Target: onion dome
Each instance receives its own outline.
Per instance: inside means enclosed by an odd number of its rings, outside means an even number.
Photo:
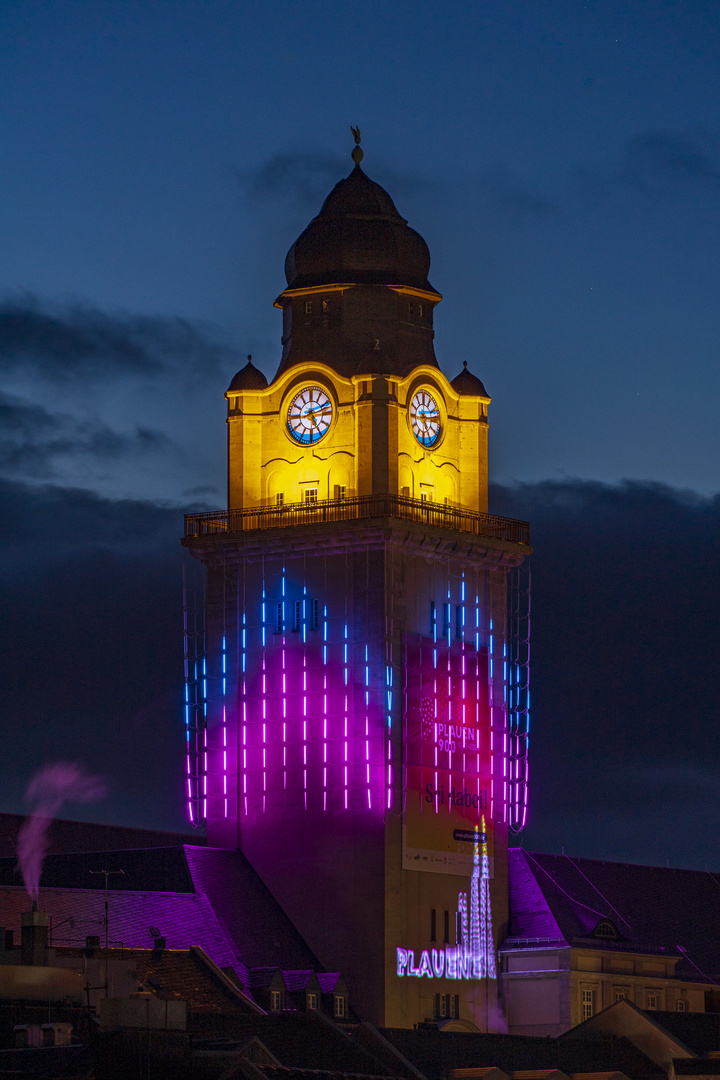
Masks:
[[[292,246],[286,256],[285,271],[288,288],[294,290],[336,284],[403,286],[431,293],[435,292],[427,278],[430,265],[429,249],[421,236],[399,214],[389,194],[378,184],[369,179],[357,163],[351,174],[337,184],[327,197],[319,213]]]
[[[252,356],[248,354],[247,363],[233,378],[228,388],[228,392],[232,391],[249,390],[261,390],[267,388],[268,381],[265,375],[252,364]]]
[[[487,393],[483,384],[480,379],[467,370],[467,360],[463,365],[463,370],[451,381],[451,385],[456,392],[461,395],[488,397]]]

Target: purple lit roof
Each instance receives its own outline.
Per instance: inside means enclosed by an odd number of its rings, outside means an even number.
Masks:
[[[509,857],[510,918],[508,946],[517,938],[526,943],[534,939],[613,950],[655,953],[679,958],[675,975],[687,981],[720,982],[720,874],[583,859],[511,849]],[[602,920],[609,920],[618,932],[615,940],[593,935]]]
[[[121,891],[109,891],[109,939],[111,945],[145,949],[152,948],[153,940],[149,927],[157,928],[165,938],[168,949],[187,949],[193,946],[201,947],[219,967],[232,967],[245,984],[247,972],[235,943],[217,918],[207,898],[201,894]],[[40,888],[39,909],[48,912],[56,929],[52,937],[52,945],[84,946],[86,936],[100,936],[104,941],[104,892],[100,890]],[[29,910],[30,902],[24,887],[0,887],[0,922],[7,929],[15,929],[18,944],[22,912]]]

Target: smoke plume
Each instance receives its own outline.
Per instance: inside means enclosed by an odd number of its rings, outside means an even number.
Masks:
[[[47,849],[47,836],[49,825],[65,802],[91,802],[105,795],[106,787],[101,777],[87,775],[79,764],[61,762],[45,767],[35,774],[28,786],[25,798],[33,807],[31,815],[25,820],[18,832],[18,862],[25,886],[32,900],[38,900],[40,878],[43,862]]]

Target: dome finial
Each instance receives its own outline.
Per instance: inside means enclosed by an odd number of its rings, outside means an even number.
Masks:
[[[364,156],[362,149],[360,148],[361,136],[360,128],[351,126],[351,131],[355,140],[355,146],[351,155],[356,166],[359,166]]]

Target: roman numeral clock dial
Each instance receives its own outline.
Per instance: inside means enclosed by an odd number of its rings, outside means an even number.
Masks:
[[[414,436],[422,446],[431,447],[435,445],[440,437],[441,429],[440,411],[435,398],[426,390],[420,390],[413,396],[410,406],[410,416],[411,426]]]
[[[300,444],[311,445],[319,441],[327,432],[332,421],[333,409],[332,401],[326,391],[316,386],[304,387],[293,399],[288,407],[287,424],[290,435]]]

